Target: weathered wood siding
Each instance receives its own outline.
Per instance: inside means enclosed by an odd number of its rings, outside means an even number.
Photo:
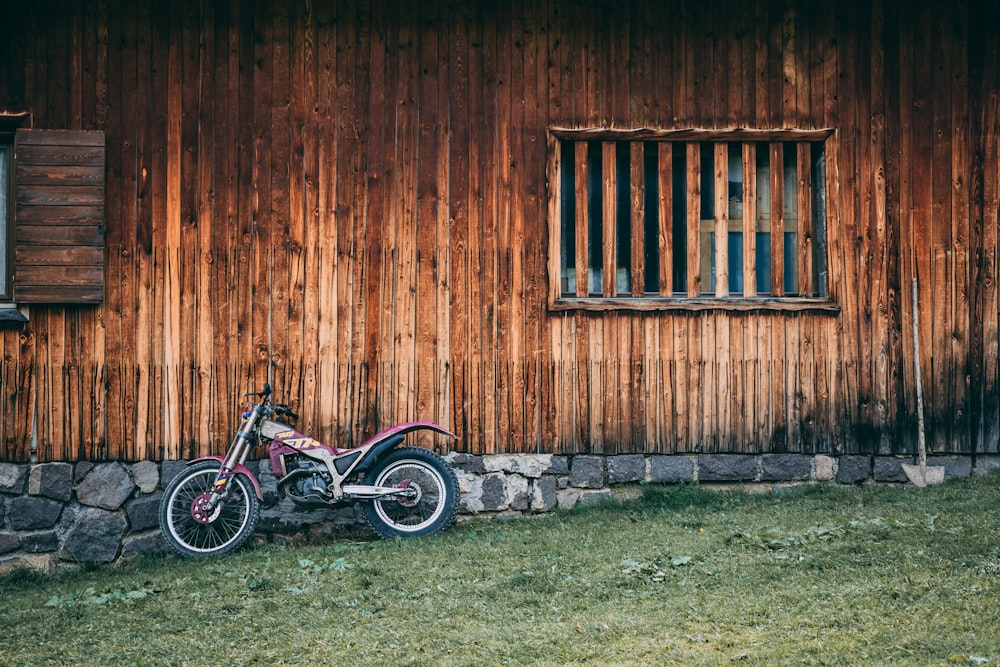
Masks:
[[[176,458],[221,451],[235,426],[240,395],[270,380],[302,415],[300,426],[323,439],[342,441],[404,419],[435,419],[460,433],[459,449],[475,452],[910,452],[916,433],[909,284],[921,280],[920,327],[930,447],[936,452],[997,451],[1000,430],[997,275],[1000,119],[997,3],[861,0],[832,3],[789,0],[416,2],[62,0],[54,3],[6,3],[0,23],[0,111],[31,111],[35,128],[103,130],[107,139],[106,295],[101,306],[31,307],[29,326],[0,333],[0,460],[26,460],[34,421],[39,460]],[[840,313],[734,312],[549,312],[547,134],[549,128],[834,128],[832,188],[828,195],[829,287]]]

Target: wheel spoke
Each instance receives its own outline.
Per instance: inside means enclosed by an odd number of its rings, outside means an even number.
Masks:
[[[386,470],[376,484],[383,486],[394,486],[408,480],[409,484],[420,491],[416,505],[408,506],[393,497],[375,501],[377,510],[389,522],[403,530],[414,531],[434,520],[441,511],[444,481],[434,471],[421,463],[403,461],[400,465]]]
[[[187,472],[187,477],[169,491],[168,503],[164,518],[167,537],[184,553],[208,553],[238,546],[248,535],[257,520],[253,514],[256,510],[255,498],[247,497],[246,481],[236,478],[231,479],[229,494],[222,505],[216,508],[206,524],[196,520],[192,513],[192,505],[211,492],[218,470],[213,466]]]

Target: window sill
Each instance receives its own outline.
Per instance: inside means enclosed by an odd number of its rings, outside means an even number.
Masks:
[[[27,323],[29,320],[17,307],[11,304],[0,304],[0,326],[18,325]]]
[[[766,312],[819,312],[833,314],[840,313],[840,306],[829,298],[810,298],[788,297],[775,298],[765,297],[745,298],[741,297],[725,298],[713,298],[662,297],[650,296],[648,297],[623,297],[615,298],[593,297],[562,297],[550,306],[550,310],[558,312],[579,310],[596,312],[611,311],[638,311],[645,312],[668,311],[698,312],[714,310],[737,312],[761,311]]]

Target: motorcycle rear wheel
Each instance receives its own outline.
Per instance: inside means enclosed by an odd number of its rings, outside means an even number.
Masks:
[[[417,447],[403,447],[395,450],[376,465],[366,477],[364,484],[384,487],[402,485],[416,490],[415,497],[391,496],[370,501],[364,504],[363,508],[366,519],[372,529],[383,538],[406,537],[420,537],[438,534],[452,525],[456,519],[459,496],[458,482],[454,473],[440,456],[428,450]]]
[[[196,520],[193,509],[194,503],[209,494],[220,469],[219,463],[208,461],[189,466],[173,480],[166,490],[161,501],[159,517],[162,534],[171,549],[183,556],[202,556],[226,553],[238,549],[253,533],[259,518],[260,506],[252,484],[242,475],[235,475],[229,482],[229,494],[224,503],[220,503],[204,523]]]

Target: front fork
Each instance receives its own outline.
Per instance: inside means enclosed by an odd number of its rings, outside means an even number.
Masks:
[[[242,468],[253,447],[253,433],[260,416],[259,410],[256,406],[250,414],[246,415],[239,431],[231,444],[226,456],[222,461],[220,470],[213,484],[212,490],[204,505],[203,510],[210,515],[218,504],[225,501],[229,492],[229,484],[238,468]]]

